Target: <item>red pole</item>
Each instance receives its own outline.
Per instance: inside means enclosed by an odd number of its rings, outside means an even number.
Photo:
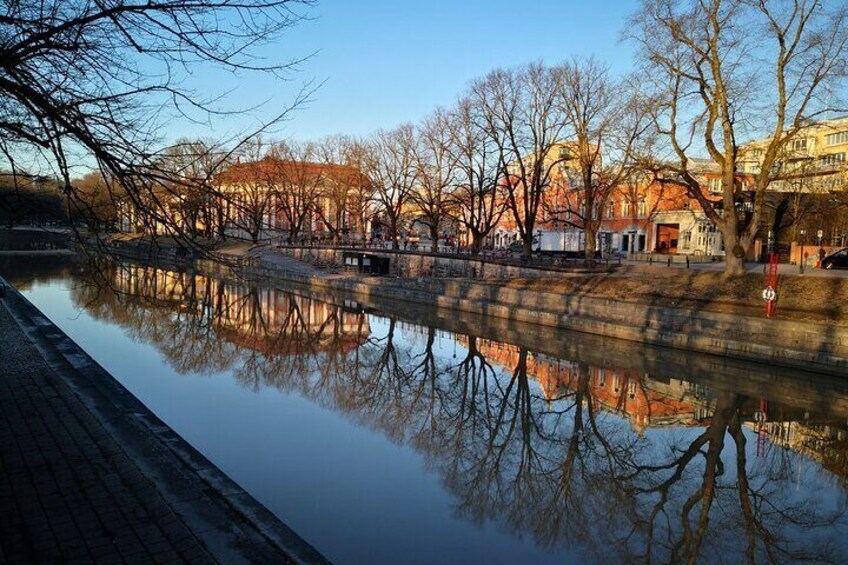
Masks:
[[[766,290],[763,295],[766,301],[766,315],[769,319],[773,315],[776,309],[779,257],[777,253],[771,253],[769,257],[769,267],[766,279]]]

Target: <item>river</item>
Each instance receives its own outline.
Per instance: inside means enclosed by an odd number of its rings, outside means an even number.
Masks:
[[[685,561],[719,562],[820,560],[840,561],[848,551],[848,382],[818,375],[403,304],[360,301],[348,296],[315,295],[305,289],[249,283],[235,278],[129,264],[93,264],[62,258],[0,258],[0,273],[168,425],[335,563],[523,563]]]

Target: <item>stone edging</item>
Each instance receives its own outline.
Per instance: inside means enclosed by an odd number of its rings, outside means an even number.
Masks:
[[[254,562],[290,562],[304,564],[324,564],[330,562],[207,459],[154,414],[13,287],[0,278],[0,300],[18,325],[40,352],[52,369],[56,371],[147,477],[152,480],[163,497],[210,553],[225,563]]]

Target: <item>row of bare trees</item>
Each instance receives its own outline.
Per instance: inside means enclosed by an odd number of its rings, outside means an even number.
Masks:
[[[426,226],[434,252],[449,224],[465,234],[470,250],[477,254],[502,220],[513,226],[523,242],[525,255],[530,255],[541,216],[587,230],[587,258],[594,257],[595,239],[605,204],[620,186],[640,172],[639,162],[651,138],[644,103],[631,81],[614,79],[605,65],[591,58],[552,66],[537,63],[513,69],[494,71],[472,83],[450,108],[438,108],[418,124],[403,124],[393,129],[379,131],[364,139],[335,137],[318,144],[324,149],[325,163],[343,163],[361,172],[370,183],[368,212],[385,223],[385,237],[396,247],[410,217]],[[298,202],[301,212],[311,208],[306,200]],[[566,196],[556,199],[550,197],[555,188]]]
[[[785,146],[811,121],[845,110],[843,88],[848,68],[848,5],[826,0],[641,0],[623,35],[638,47],[635,79],[617,80],[596,60],[577,60],[550,67],[540,63],[494,71],[475,81],[451,108],[437,110],[421,123],[379,132],[342,150],[371,181],[370,212],[380,214],[395,245],[405,214],[412,209],[430,229],[435,248],[444,219],[458,223],[476,250],[503,216],[516,231],[529,254],[540,217],[571,223],[586,234],[586,256],[593,255],[597,228],[610,193],[636,173],[684,189],[722,233],[727,250],[726,273],[744,273],[744,258],[763,225],[768,187],[781,174]],[[200,95],[184,80],[192,73],[217,67],[237,74],[258,73],[284,76],[298,61],[258,63],[257,48],[275,41],[306,14],[311,0],[169,0],[96,2],[89,0],[19,0],[0,7],[0,165],[14,179],[43,173],[57,180],[70,208],[88,209],[83,188],[72,178],[79,162],[90,162],[100,169],[110,200],[129,201],[149,218],[184,236],[185,227],[213,223],[174,221],[171,192],[182,202],[197,184],[194,172],[178,173],[166,166],[172,149],[163,150],[163,127],[175,119],[206,120],[229,113],[214,94]],[[254,130],[211,145],[229,148],[212,160],[223,163],[313,95],[308,84],[288,104]],[[741,150],[746,140],[765,137],[764,156],[750,189],[739,179]],[[721,170],[721,205],[705,190],[694,158],[706,155]],[[201,216],[212,188],[204,182],[189,211]],[[304,197],[296,197],[292,216],[302,213]],[[751,206],[740,214],[737,204],[747,197]],[[209,166],[203,151],[199,163],[181,169]],[[550,197],[566,185],[568,198]]]
[[[525,254],[529,255],[540,216],[574,225],[585,233],[586,258],[593,256],[602,214],[614,192],[637,181],[673,185],[693,199],[722,234],[726,248],[726,275],[744,274],[744,260],[766,221],[767,192],[772,181],[788,176],[787,147],[812,122],[845,111],[844,81],[848,72],[848,6],[840,2],[759,0],[643,0],[629,20],[623,37],[637,46],[637,73],[626,79],[615,79],[604,65],[592,59],[571,61],[550,68],[540,63],[494,71],[475,81],[452,109],[438,110],[418,127],[404,126],[375,138],[383,159],[377,188],[386,192],[380,199],[394,225],[405,199],[415,203],[422,217],[433,229],[434,247],[438,223],[445,215],[455,218],[469,235],[475,250],[504,213],[522,240]],[[757,172],[741,170],[745,142],[765,138],[764,155]],[[698,157],[707,156],[721,173],[720,203],[708,192]],[[564,189],[567,195],[554,198],[552,193]],[[754,178],[744,183],[742,172]]]
[[[536,63],[512,69],[498,69],[473,82],[452,107],[436,109],[418,125],[405,124],[393,130],[377,132],[365,145],[363,169],[374,182],[376,198],[387,220],[389,236],[395,243],[404,213],[410,209],[429,230],[433,249],[437,249],[442,228],[450,221],[465,233],[471,251],[476,254],[502,220],[514,228],[523,243],[525,255],[530,256],[540,217],[558,220],[587,230],[586,258],[594,257],[595,237],[600,224],[600,210],[619,185],[639,172],[639,157],[650,137],[641,96],[627,81],[614,79],[606,66],[593,59],[575,60],[554,67]],[[562,198],[551,198],[555,188],[568,193]]]
[[[384,237],[396,247],[412,219],[427,227],[434,252],[449,225],[463,233],[472,253],[479,252],[502,220],[517,232],[529,257],[541,216],[586,230],[586,258],[594,257],[595,239],[605,204],[616,189],[639,172],[638,159],[650,138],[640,95],[630,81],[614,79],[604,64],[589,58],[552,66],[537,63],[509,70],[496,70],[473,82],[450,108],[438,108],[418,124],[406,124],[362,138],[338,135],[307,142],[267,142],[260,134],[228,145],[212,140],[182,139],[155,156],[156,182],[141,194],[108,174],[101,183],[103,192],[144,212],[137,219],[149,229],[165,225],[167,232],[189,238],[225,239],[232,227],[256,242],[267,229],[286,232],[288,241],[298,241],[310,234],[315,223],[337,243],[354,227],[365,237],[365,226],[375,219],[384,225]],[[563,197],[551,198],[555,188]]]

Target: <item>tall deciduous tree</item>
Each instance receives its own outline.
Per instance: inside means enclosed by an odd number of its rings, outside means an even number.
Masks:
[[[594,262],[598,233],[607,205],[615,191],[638,172],[637,166],[648,127],[647,108],[642,102],[632,84],[624,80],[613,79],[607,67],[593,58],[583,60],[575,59],[554,69],[563,118],[568,125],[569,139],[566,148],[568,155],[563,174],[569,185],[569,217],[576,217],[585,234],[585,257],[587,262]]]
[[[230,164],[229,152],[217,145],[213,140],[195,139],[180,139],[172,146],[166,149],[162,160],[163,166],[176,181],[169,184],[169,196],[180,203],[180,218],[170,218],[171,222],[184,221],[186,235],[193,237],[202,236],[208,238],[218,237],[225,240],[226,209],[226,198],[218,192],[213,177]]]
[[[403,218],[409,204],[411,195],[415,187],[417,172],[415,153],[415,132],[412,124],[404,124],[393,130],[377,132],[368,144],[364,162],[367,174],[374,185],[374,198],[380,213],[384,215],[388,232],[388,236],[391,240],[393,249],[399,249],[399,238]]]
[[[420,214],[420,220],[428,227],[433,253],[438,251],[440,234],[447,217],[448,193],[453,183],[456,172],[456,159],[450,149],[450,135],[448,114],[443,109],[438,109],[426,119],[419,128],[415,148],[417,179],[415,190],[410,195]]]
[[[461,98],[451,113],[448,125],[450,136],[449,148],[452,153],[456,168],[456,182],[448,197],[448,213],[459,222],[469,236],[470,249],[473,254],[479,253],[487,237],[497,225],[505,210],[505,200],[501,191],[503,175],[501,150],[503,145],[493,141],[487,133],[479,102],[471,97]]]
[[[279,184],[279,171],[274,159],[269,156],[269,148],[258,137],[242,147],[238,156],[239,161],[226,169],[217,178],[224,199],[228,206],[227,213],[228,223],[239,230],[244,232],[253,243],[258,242],[264,230],[270,228],[277,214],[276,206],[277,191]]]
[[[364,242],[369,238],[370,227],[375,211],[375,189],[372,180],[368,175],[369,159],[370,152],[368,143],[358,138],[344,138],[343,162],[352,169],[353,176],[350,180],[347,204],[347,212],[352,227],[356,229],[354,236]]]
[[[626,35],[639,46],[645,81],[652,79],[660,101],[652,106],[658,131],[669,139],[672,153],[666,165],[665,180],[682,184],[723,234],[726,250],[725,274],[731,277],[745,272],[744,261],[762,222],[766,192],[773,179],[786,172],[780,157],[785,145],[802,131],[804,125],[837,107],[836,92],[848,69],[848,4],[821,0],[643,0],[629,23]],[[747,195],[738,175],[740,145],[746,137],[767,135],[760,171],[754,174],[753,189]],[[718,207],[705,190],[692,161],[693,155],[705,151],[721,170],[722,205]],[[745,198],[753,201],[748,209],[736,206]]]
[[[323,173],[321,165],[316,162],[318,155],[315,144],[309,143],[282,143],[274,146],[266,159],[268,166],[266,171],[269,190],[273,193],[274,213],[282,216],[288,233],[288,241],[293,242],[303,235],[312,231],[312,221],[315,216],[321,189],[323,185]]]
[[[481,106],[487,132],[493,142],[497,144],[504,178],[505,198],[523,245],[523,255],[528,258],[532,253],[537,219],[543,204],[544,195],[550,187],[559,165],[565,159],[556,150],[567,128],[559,99],[555,74],[541,62],[518,68],[494,71],[472,84],[472,94]]]

